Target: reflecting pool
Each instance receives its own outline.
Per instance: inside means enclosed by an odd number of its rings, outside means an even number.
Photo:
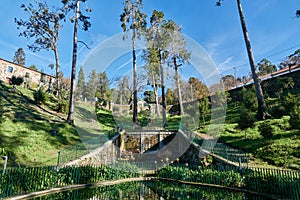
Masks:
[[[260,197],[247,194],[240,192],[229,191],[229,190],[204,187],[188,185],[181,184],[172,182],[150,181],[144,182],[136,182],[124,183],[116,185],[109,186],[91,187],[88,188],[71,190],[57,193],[53,193],[46,196],[44,196],[33,198],[35,200],[55,200],[59,199],[64,200],[128,200],[162,200],[166,199],[195,200],[199,200],[203,199],[208,200],[220,200],[218,199],[227,200],[233,200],[268,199],[266,198]]]

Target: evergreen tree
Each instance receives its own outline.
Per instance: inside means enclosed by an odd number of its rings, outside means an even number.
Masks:
[[[84,71],[81,65],[78,75],[78,79],[76,87],[76,97],[82,100],[83,100],[83,97],[85,89],[85,78]]]
[[[273,64],[267,59],[262,59],[258,64],[258,68],[259,70],[258,75],[261,76],[268,74],[269,74],[276,71],[276,66]]]
[[[98,74],[98,81],[96,91],[96,96],[101,104],[101,105],[106,106],[108,102],[110,102],[112,99],[112,93],[109,87],[109,80],[107,76],[106,72],[102,72]]]
[[[33,70],[38,71],[38,68],[33,64],[28,67],[28,68]]]
[[[92,101],[94,100],[96,93],[98,82],[98,78],[96,70],[93,70],[89,76],[89,79],[86,85],[86,89],[84,95],[87,99],[87,100]]]
[[[146,60],[149,73],[152,84],[156,98],[156,113],[159,114],[158,90],[158,85],[159,77],[160,75],[160,82],[159,84],[161,88],[162,115],[163,119],[163,125],[166,126],[166,112],[165,97],[164,74],[163,63],[168,54],[167,53],[166,49],[169,42],[168,37],[166,37],[166,22],[164,19],[164,13],[156,10],[154,10],[150,19],[150,26],[145,35],[146,36],[148,48],[144,53],[144,59]]]
[[[178,71],[179,67],[183,64],[189,61],[190,57],[190,53],[186,50],[185,45],[185,41],[181,32],[181,27],[177,25],[174,21],[170,20],[169,20],[166,25],[166,29],[168,30],[169,38],[170,36],[170,41],[168,49],[169,57],[169,61],[170,65],[173,65],[175,72],[175,79],[176,83],[178,100],[180,111],[180,115],[184,115],[184,111],[182,102],[182,98],[180,84],[180,79]]]
[[[142,0],[125,0],[123,3],[124,7],[123,12],[120,17],[121,25],[122,28],[124,32],[128,32],[131,28],[132,32],[132,45],[133,67],[133,122],[137,124],[137,79],[136,58],[136,39],[141,37],[141,33],[142,33],[146,26],[146,16],[147,15],[140,11],[143,9]]]
[[[18,49],[15,53],[13,60],[13,62],[19,65],[24,66],[25,66],[25,53],[22,48],[18,48]]]
[[[172,89],[168,88],[166,94],[166,104],[169,105],[175,105],[176,103],[176,99],[177,97],[175,93]]]

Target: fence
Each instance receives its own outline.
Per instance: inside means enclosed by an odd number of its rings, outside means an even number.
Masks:
[[[171,178],[173,179],[196,183],[207,183],[244,189],[250,191],[254,191],[265,194],[270,194],[278,196],[283,198],[292,199],[298,200],[300,196],[300,172],[296,171],[276,169],[256,168],[240,169],[235,167],[225,166],[210,166],[209,168],[201,167],[189,166],[187,167],[183,165],[179,166],[174,165],[163,168],[156,173],[157,176],[163,178]]]
[[[203,144],[203,141],[204,140],[195,138],[193,142],[194,142],[200,146],[204,149],[210,152],[227,160],[232,162],[237,163],[244,167],[248,167],[248,162],[249,162],[247,153],[241,150],[235,149],[226,145],[222,144],[223,143],[218,143],[214,141],[205,140],[205,144]]]
[[[58,159],[57,164],[58,166],[63,165],[71,161],[78,159],[83,156],[98,148],[102,145],[103,145],[103,138],[106,136],[108,137],[106,138],[111,138],[118,133],[118,131],[114,129],[112,129],[106,133],[106,135],[99,135],[99,136],[92,139],[88,140],[83,143],[80,143],[78,144],[65,149],[58,152]]]
[[[58,168],[56,166],[42,167],[14,168],[8,169],[3,176],[1,172],[0,179],[0,199],[27,193],[65,186],[69,185],[100,182],[106,180],[116,180],[120,179],[138,177],[139,175],[138,170],[135,166],[124,163],[114,167],[98,166],[73,166]]]
[[[300,172],[298,171],[283,170],[279,169],[256,168],[249,168],[245,177],[245,184],[249,190],[261,192],[266,192],[284,197],[284,198],[295,199],[300,199]]]
[[[106,180],[113,180],[136,177],[140,176],[140,171],[138,167],[143,166],[146,170],[147,166],[151,168],[154,163],[131,163],[121,162],[111,166],[73,166],[58,168],[56,166],[46,167],[12,168],[7,170],[3,176],[0,171],[0,199],[17,195],[69,185],[100,182]],[[202,183],[207,183],[244,189],[250,191],[254,191],[276,195],[280,197],[291,199],[299,199],[300,195],[300,172],[287,170],[275,169],[253,168],[243,169],[242,171],[235,167],[223,166],[210,166],[209,168],[196,166],[189,166],[173,164],[156,171],[156,177],[169,178],[191,182]]]

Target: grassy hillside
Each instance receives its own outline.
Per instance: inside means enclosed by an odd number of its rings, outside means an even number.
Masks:
[[[295,169],[300,170],[300,130],[299,126],[300,122],[300,83],[297,76],[278,78],[269,84],[263,83],[269,87],[264,87],[265,99],[269,114],[268,119],[259,121],[255,117],[257,105],[255,107],[256,97],[253,89],[250,88],[237,91],[231,91],[229,97],[224,129],[219,140],[232,146],[249,152],[251,156],[259,159],[263,162],[261,162],[256,159],[252,159],[256,165],[272,165],[277,167]],[[244,127],[244,128],[239,125],[246,121],[253,117],[254,121],[253,125]],[[267,124],[269,130],[262,131],[261,127],[266,127]],[[283,84],[288,82],[293,83],[288,87]],[[265,132],[270,132],[269,136],[264,135]],[[299,72],[296,73],[300,76]]]
[[[266,166],[270,167],[270,165],[283,168],[297,169],[298,171],[300,168],[300,130],[293,129],[290,127],[289,120],[290,116],[284,116],[278,119],[274,118],[263,121],[259,121],[255,122],[253,127],[242,130],[238,127],[237,119],[239,115],[239,108],[235,107],[234,103],[229,103],[227,113],[227,118],[225,124],[224,129],[219,139],[221,141],[228,144],[233,147],[249,152],[251,157],[250,164],[256,166]],[[266,138],[261,135],[258,127],[265,122],[271,125],[272,129],[273,136]]]
[[[45,106],[37,106],[33,99],[33,91],[24,89],[18,86],[16,91],[10,86],[0,84],[0,117],[1,121],[0,126],[0,148],[5,149],[6,153],[9,157],[9,166],[28,165],[52,165],[56,164],[57,156],[57,151],[80,142],[79,138],[74,127],[66,123],[65,120],[66,116],[59,114]],[[2,168],[3,163],[1,159],[0,168]]]

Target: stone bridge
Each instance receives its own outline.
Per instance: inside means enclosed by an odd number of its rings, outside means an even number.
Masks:
[[[97,165],[101,164],[108,165],[114,165],[116,161],[143,162],[152,162],[163,161],[166,159],[170,159],[174,161],[191,165],[199,165],[205,156],[210,155],[219,163],[220,163],[237,167],[241,167],[241,163],[237,162],[233,162],[219,155],[212,153],[211,149],[204,149],[199,145],[192,141],[195,136],[195,133],[188,131],[184,131],[148,130],[141,130],[129,131],[127,132],[123,130],[111,139],[99,147],[91,151],[87,154],[75,160],[66,163],[65,165]],[[216,142],[212,140],[212,144]],[[209,143],[209,140],[205,141]]]

